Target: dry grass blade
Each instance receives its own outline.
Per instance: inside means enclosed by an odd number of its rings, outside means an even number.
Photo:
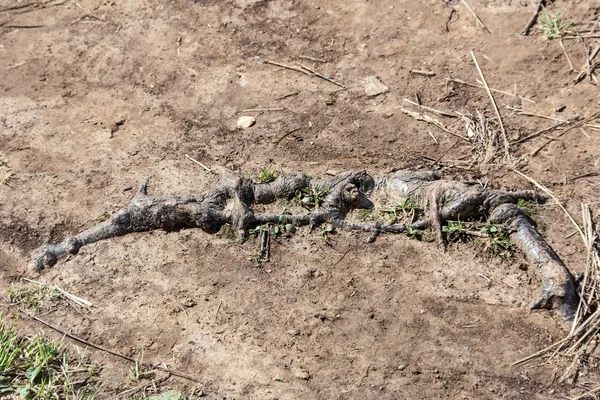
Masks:
[[[492,88],[490,88],[490,91],[501,94],[509,96],[518,98],[522,101],[524,101],[535,104],[536,103],[534,100],[520,96],[520,95]],[[481,85],[471,83],[455,78],[447,78],[447,82],[452,82],[468,86],[483,89],[485,89],[485,87]]]
[[[56,290],[62,294],[65,297],[69,299],[75,303],[81,306],[90,307],[94,304],[84,299],[67,292],[59,287],[55,285],[50,285],[40,282],[26,278],[21,278],[28,282],[32,283],[41,287],[48,287]]]
[[[584,241],[585,243],[585,236],[580,226],[574,219],[571,215],[564,207],[562,204],[554,194],[542,184],[526,175],[515,169],[513,171],[533,184],[545,193],[554,200],[559,207],[560,207],[579,233]]]
[[[582,400],[588,398],[597,394],[600,393],[600,386],[586,392],[579,396],[574,398],[570,398],[570,400]]]
[[[543,148],[552,142],[563,136],[567,133],[574,129],[581,127],[592,121],[600,116],[600,111],[597,111],[592,114],[584,119],[575,124],[574,124],[563,131],[555,137],[551,138],[536,149],[531,153],[532,157],[537,155]]]
[[[482,26],[487,32],[491,34],[492,33],[483,22],[475,12],[469,5],[465,0],[461,0],[461,1],[467,8],[475,18],[478,23],[482,25]]]
[[[498,139],[498,129],[496,124],[492,121],[486,118],[484,114],[478,111],[476,115],[460,115],[466,124],[467,135],[474,145],[479,162],[483,164],[488,164],[496,158],[498,148],[501,146]]]
[[[583,228],[579,229],[588,254],[588,260],[583,278],[579,286],[580,303],[570,331],[566,337],[550,346],[545,348],[530,356],[518,361],[514,364],[525,362],[540,356],[546,356],[558,364],[562,361],[566,363],[560,378],[560,382],[567,381],[571,384],[575,384],[582,368],[586,365],[596,347],[597,342],[600,337],[600,258],[597,239],[593,223],[592,214],[588,205],[582,204],[582,212]],[[581,399],[588,398],[598,392],[600,388],[596,388],[582,394],[574,399]],[[547,190],[543,190],[554,199],[556,198]],[[540,188],[544,186],[536,184]],[[549,356],[549,352],[555,349]]]
[[[545,128],[525,137],[515,141],[511,143],[513,144],[519,144],[527,141],[550,132],[565,125],[576,122],[580,117],[578,116],[571,119],[564,121],[559,122],[547,128]]]
[[[476,57],[472,50],[470,53],[477,69],[480,75],[482,81],[487,92],[497,117],[502,135],[503,140],[505,157],[506,161],[510,161],[510,157],[509,144],[504,126],[502,120],[497,104],[489,87],[484,75],[480,67]]]
[[[412,117],[417,120],[424,121],[434,125],[446,132],[463,140],[469,141],[467,138],[456,133],[451,131],[442,124],[441,122],[426,114],[415,111],[413,111],[403,107],[400,107],[400,110],[404,113]]]
[[[444,116],[452,118],[456,118],[459,117],[455,114],[447,112],[434,109],[417,103],[405,98],[403,101],[408,102],[408,103],[418,107],[419,108],[424,109],[428,111],[430,111],[441,116]]]

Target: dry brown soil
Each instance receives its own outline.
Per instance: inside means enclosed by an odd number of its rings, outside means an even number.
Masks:
[[[584,44],[569,39],[563,42],[576,70],[572,73],[558,41],[519,34],[533,13],[534,1],[467,0],[492,33],[484,32],[462,2],[428,1],[150,0],[1,0],[0,15],[0,152],[3,178],[11,170],[15,175],[0,187],[0,288],[3,293],[22,276],[35,277],[26,270],[30,251],[48,241],[56,241],[94,225],[98,215],[125,207],[142,177],[149,177],[151,194],[199,193],[213,187],[218,179],[184,157],[185,153],[208,165],[223,165],[247,176],[271,162],[284,172],[303,171],[315,175],[358,168],[381,174],[396,168],[432,168],[430,160],[440,158],[446,177],[480,180],[504,189],[531,188],[530,184],[503,166],[470,164],[472,145],[399,111],[405,97],[444,111],[494,114],[485,90],[446,82],[449,77],[475,83],[479,76],[469,53],[473,49],[490,86],[531,100],[495,93],[511,142],[557,122],[518,114],[505,106],[557,118],[589,115],[598,109],[599,89],[587,80],[573,84],[585,60]],[[531,312],[527,307],[538,292],[538,278],[518,255],[510,260],[483,256],[474,244],[454,244],[443,254],[432,244],[400,236],[381,237],[373,244],[364,244],[365,235],[340,232],[326,246],[317,233],[301,229],[294,237],[273,242],[271,260],[257,268],[248,259],[257,242],[238,243],[224,235],[214,237],[199,230],[133,234],[89,246],[37,277],[94,303],[91,309],[76,309],[62,302],[47,309],[43,318],[90,341],[134,357],[144,349],[144,359],[196,376],[199,383],[173,377],[161,385],[217,399],[496,399],[546,399],[581,393],[597,379],[597,370],[586,366],[575,386],[553,380],[554,365],[509,365],[564,336],[567,328],[548,311]],[[533,157],[529,154],[547,139],[540,137],[509,148],[521,171],[549,186],[578,220],[582,201],[599,210],[598,177],[577,175],[600,172],[599,130],[571,131]],[[536,218],[545,237],[574,272],[582,271],[584,260],[582,241],[556,205],[541,206]],[[128,363],[102,352],[89,351],[104,368],[96,380],[105,399],[140,383],[130,381]],[[551,10],[565,9],[579,29],[590,29],[600,10],[598,2],[557,0]],[[325,80],[266,64],[269,60],[291,65],[304,64],[348,87],[347,91]],[[373,74],[390,87],[389,93],[368,98],[361,82]],[[253,128],[236,129],[238,116],[259,114],[241,110],[266,107],[284,109],[260,113]],[[24,318],[20,327],[61,337],[38,323]],[[464,122],[437,116],[456,133],[465,134]],[[4,316],[16,314],[16,306],[2,305]],[[459,18],[443,28],[453,7]],[[434,77],[411,73],[415,69],[435,72]],[[600,45],[599,39],[587,39],[587,44]],[[326,63],[298,57],[317,57]]]

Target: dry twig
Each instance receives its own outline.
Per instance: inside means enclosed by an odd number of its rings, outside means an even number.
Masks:
[[[525,101],[532,103],[536,103],[535,101],[528,98],[526,98],[516,94],[500,90],[492,88],[489,88],[489,90],[495,93],[499,93],[501,94],[519,98],[520,100]],[[458,83],[464,85],[478,88],[485,89],[485,86],[466,82],[462,80],[454,78],[448,78],[447,80],[450,82]]]
[[[569,73],[570,72],[574,71],[574,67],[570,58],[564,46],[564,44],[562,38],[559,40],[559,44],[568,62],[570,69]]]
[[[563,131],[555,137],[550,139],[532,152],[531,155],[532,157],[537,155],[543,148],[552,142],[563,136],[567,133],[576,128],[582,127],[589,122],[595,119],[600,115],[600,111],[596,111],[596,112],[582,120],[576,123]]]
[[[307,75],[312,76],[313,74],[300,68],[283,64],[278,62],[268,61],[264,61],[265,64],[268,64],[277,66],[286,69],[302,73]]]
[[[487,92],[497,117],[502,135],[503,142],[504,146],[505,157],[506,161],[510,161],[509,142],[508,142],[506,133],[498,107],[491,91],[488,85],[484,75],[480,67],[475,55],[473,51],[470,51],[471,55]]]
[[[415,111],[410,110],[400,106],[400,110],[404,113],[418,120],[424,121],[434,125],[446,132],[456,137],[469,142],[468,138],[451,131],[439,121],[430,116],[426,114]]]
[[[461,1],[467,8],[472,14],[475,17],[476,21],[476,22],[480,23],[485,30],[489,33],[491,34],[492,33],[483,22],[475,12],[469,5],[466,1],[467,0],[461,0]]]
[[[83,339],[57,327],[35,316],[20,310],[22,314],[37,321],[63,335],[88,346],[123,359],[131,362],[140,364],[148,368],[158,369],[169,373],[170,374],[195,382],[200,382],[198,379],[184,373],[172,370],[161,365],[155,365],[140,361],[133,358],[95,344]]]
[[[198,161],[186,154],[185,153],[185,157],[189,159],[190,160],[203,168],[208,172],[212,172],[212,170],[208,167],[202,163]]]

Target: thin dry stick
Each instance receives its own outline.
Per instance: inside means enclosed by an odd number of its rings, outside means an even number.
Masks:
[[[550,139],[535,150],[531,154],[532,157],[537,155],[543,148],[552,142],[563,136],[567,133],[576,128],[581,127],[585,125],[589,122],[595,119],[600,115],[600,111],[596,111],[596,112],[577,123],[566,129],[559,134],[555,137]]]
[[[222,299],[219,304],[214,317],[214,321],[216,321],[220,310],[222,305]]]
[[[407,109],[403,107],[400,107],[400,110],[404,113],[418,120],[424,121],[434,125],[446,132],[456,137],[466,141],[470,143],[469,139],[447,129],[442,123],[428,115]]]
[[[51,285],[40,282],[26,278],[22,278],[22,279],[31,283],[33,283],[41,287],[46,286],[51,287],[57,290],[63,295],[77,304],[81,306],[91,307],[93,304],[90,302],[84,299],[69,293],[59,287],[55,285]]]
[[[562,209],[565,214],[572,223],[577,230],[584,241],[585,241],[585,235],[579,225],[565,208],[560,202],[556,196],[548,189],[543,185],[530,177],[515,169],[511,169],[516,173],[532,183],[541,190],[554,200],[558,206]]]
[[[512,142],[512,144],[519,144],[525,142],[529,140],[545,134],[554,130],[562,126],[576,121],[576,119],[570,119],[572,120],[563,121],[553,125],[547,128],[545,128],[525,137],[516,141]]]
[[[302,128],[295,128],[281,136],[281,137],[274,142],[274,146],[276,146],[284,139],[293,133],[294,133],[300,130]]]
[[[244,109],[240,111],[243,112],[255,112],[272,111],[281,111],[285,109],[283,108],[255,108],[253,109]]]
[[[560,118],[529,112],[524,111],[520,109],[508,106],[506,106],[507,109],[514,111],[519,115],[528,116],[533,116],[545,119],[561,122],[566,122],[572,120],[579,120],[581,116],[577,114],[570,118],[565,120]],[[584,127],[598,130],[600,129],[600,125],[596,124],[591,124],[587,123],[582,126]]]
[[[402,100],[418,107],[435,113],[439,115],[444,116],[455,118],[459,117],[455,114],[454,114],[447,112],[437,110],[430,107],[425,106],[415,102],[408,99],[404,99]]]
[[[461,0],[461,2],[465,5],[475,18],[477,22],[479,22],[487,32],[491,34],[492,33],[483,22],[475,12],[469,5],[465,0]]]
[[[274,99],[277,100],[281,100],[286,98],[289,97],[299,94],[299,92],[297,91],[289,93],[283,95],[276,98]]]
[[[599,392],[600,392],[600,386],[598,387],[596,387],[596,388],[584,393],[577,397],[569,399],[571,400],[582,400]]]
[[[313,74],[313,75],[325,80],[338,86],[344,89],[347,89],[347,87],[339,83],[328,77],[321,74],[316,71],[301,64],[301,67],[307,71]]]
[[[433,140],[435,144],[438,144],[438,141],[437,140],[430,130],[428,130],[428,134],[430,135]]]
[[[300,55],[299,58],[308,60],[317,62],[326,63],[326,60],[312,57],[308,56]]]
[[[525,362],[544,354],[550,350],[558,345],[562,345],[566,340],[567,342],[567,338],[565,338],[537,352],[519,360],[512,363],[511,366],[514,366]]]
[[[582,203],[581,205],[582,211],[582,216],[583,228],[585,235],[584,242],[586,246],[588,256],[583,280],[580,286],[583,292],[587,286],[587,282],[589,277],[589,272],[592,261],[591,254],[594,242],[594,236],[590,209],[586,204]],[[585,304],[584,296],[582,295],[575,315],[571,329],[570,334],[572,336],[576,328],[576,326],[579,321],[580,312]]]
[[[457,140],[444,152],[434,161],[432,165],[438,164],[442,159],[444,157],[457,145],[460,143],[460,140]]]
[[[152,380],[152,381],[124,391],[116,395],[117,398],[122,398],[126,396],[130,396],[146,388],[151,385],[154,385],[162,383],[167,380],[171,376],[169,375],[166,376],[161,378],[157,380]]]
[[[510,160],[509,143],[507,138],[506,133],[498,107],[491,91],[488,85],[484,75],[475,56],[474,51],[471,50],[471,55],[487,92],[497,117],[501,131],[503,139],[505,155],[506,160],[508,161]]]
[[[189,159],[190,160],[203,168],[208,172],[212,172],[212,170],[205,165],[198,161],[186,154],[185,153],[185,157]]]
[[[537,20],[538,16],[542,9],[544,4],[544,0],[539,0],[536,7],[534,14],[531,18],[523,31],[523,35],[527,36],[529,33],[531,29],[535,24]]]
[[[148,368],[152,368],[161,370],[167,372],[172,375],[187,379],[191,381],[200,383],[200,380],[181,372],[175,371],[161,365],[155,365],[137,360],[133,358],[114,351],[95,344],[81,338],[59,328],[35,316],[29,314],[21,310],[18,310],[23,314],[62,334],[63,335],[88,346],[123,359],[131,362],[140,364]]]
[[[422,75],[429,76],[435,76],[436,74],[435,72],[423,70],[411,70],[410,73]]]
[[[582,38],[600,38],[600,34],[585,34],[583,35],[579,34],[579,35],[568,36],[564,36],[563,39],[566,39],[579,40]]]
[[[517,97],[523,101],[526,101],[532,103],[536,103],[535,101],[521,96],[516,94],[496,89],[491,88],[489,89],[493,92],[498,93],[510,96]],[[453,78],[448,78],[448,82],[449,81],[469,86],[484,89],[486,88],[484,86],[471,83],[463,81],[459,79]]]
[[[574,71],[574,67],[570,58],[564,46],[564,44],[562,38],[559,40],[559,44],[568,62],[570,69],[569,73],[570,72]]]
[[[265,64],[268,64],[277,66],[285,69],[292,70],[298,72],[300,72],[307,75],[311,76],[314,75],[300,68],[283,64],[277,62],[269,61],[264,61]]]

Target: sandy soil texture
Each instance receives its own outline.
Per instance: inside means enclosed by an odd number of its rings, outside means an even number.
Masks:
[[[428,112],[447,129],[413,118],[402,110],[420,111],[405,99],[451,114],[483,115],[496,127],[495,114],[470,53],[475,56],[499,106],[514,167],[549,187],[578,221],[582,201],[599,211],[600,130],[588,125],[565,132],[556,129],[519,143],[526,136],[576,116],[586,117],[599,110],[599,90],[587,77],[575,84],[579,72],[587,70],[586,45],[600,47],[598,36],[583,39],[545,40],[534,27],[530,36],[520,34],[535,10],[535,1],[466,0],[490,31],[484,31],[463,1],[165,0],[3,0],[0,4],[0,202],[0,290],[4,293],[23,276],[49,282],[94,303],[90,309],[61,303],[46,305],[42,318],[92,342],[133,357],[144,351],[144,359],[197,377],[198,382],[173,377],[162,383],[159,391],[170,387],[214,399],[544,399],[578,395],[600,379],[593,359],[582,371],[576,384],[554,381],[555,365],[510,364],[564,337],[568,328],[550,312],[528,310],[540,287],[534,271],[519,254],[507,259],[485,255],[475,243],[453,243],[444,254],[433,244],[403,235],[379,237],[374,243],[364,244],[366,234],[337,232],[326,245],[317,231],[302,230],[272,242],[270,261],[257,268],[248,258],[257,248],[256,240],[239,243],[226,233],[210,235],[199,230],[138,233],[90,245],[36,277],[26,270],[30,251],[49,241],[57,241],[96,224],[98,217],[126,206],[143,177],[150,177],[149,193],[182,195],[203,192],[215,186],[219,178],[187,159],[186,154],[208,166],[223,166],[249,177],[267,164],[285,172],[303,171],[316,177],[357,168],[383,174],[394,169],[441,169],[447,178],[478,181],[506,190],[534,188],[502,163],[503,148],[485,164],[479,147],[454,135],[467,136],[465,120]],[[552,203],[538,208],[535,218],[543,235],[575,274],[584,269],[583,243],[562,211]],[[105,399],[138,384],[129,378],[130,363],[92,349],[91,356],[104,367],[94,381]],[[589,1],[556,1],[549,9],[553,12],[563,9],[579,31],[591,30],[600,13],[600,5]],[[389,89],[376,96],[366,95],[365,82],[373,75]],[[20,328],[60,336],[36,322],[22,317]],[[254,126],[239,130],[236,120],[244,115],[257,117]],[[3,301],[0,310],[6,315],[16,315],[16,307]],[[295,71],[269,62],[297,67]]]

